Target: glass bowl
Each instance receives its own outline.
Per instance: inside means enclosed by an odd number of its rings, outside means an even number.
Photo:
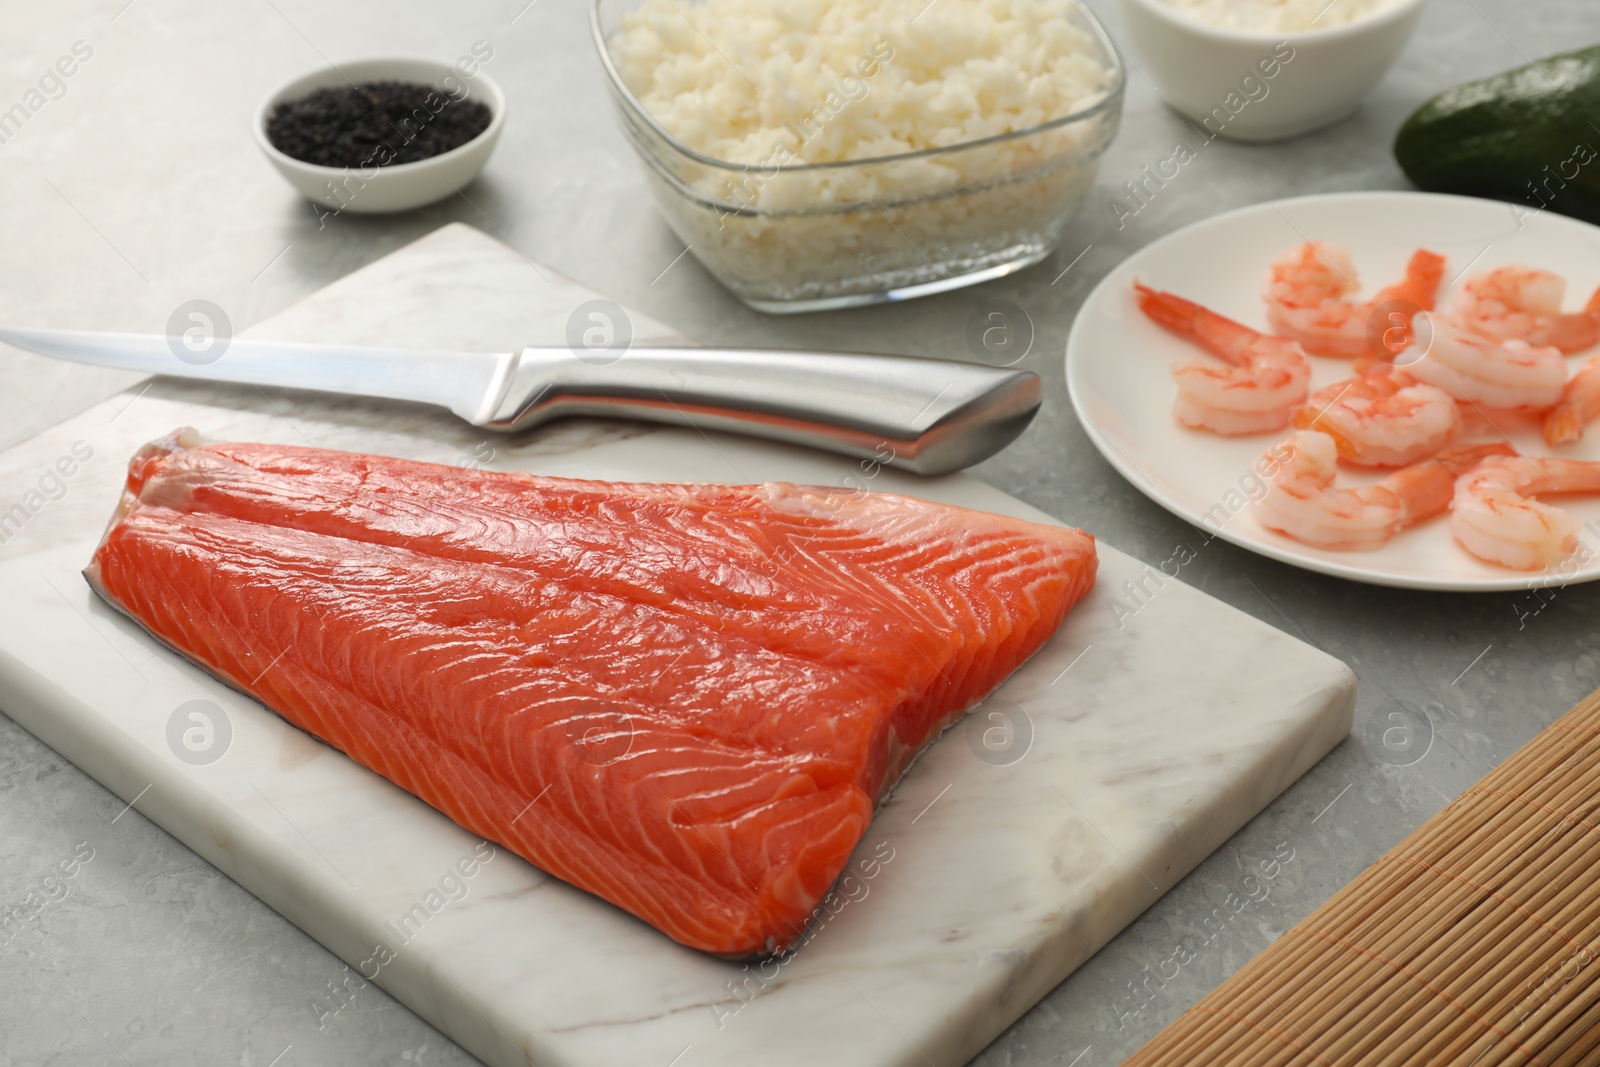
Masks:
[[[646,111],[623,80],[612,45],[623,20],[643,0],[592,0],[591,33],[608,77],[611,99],[623,130],[644,164],[649,183],[669,225],[707,270],[743,302],[761,311],[785,313],[855,306],[918,297],[990,280],[1038,263],[1052,253],[1092,187],[1100,157],[1117,131],[1125,82],[1124,66],[1103,28],[1088,10],[1071,0],[1060,0],[1072,22],[1085,31],[1108,74],[1103,95],[1091,105],[1027,129],[944,147],[877,158],[824,163],[732,162],[700,154],[671,135]]]

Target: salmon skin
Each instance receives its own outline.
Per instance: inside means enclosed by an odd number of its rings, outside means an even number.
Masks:
[[[864,834],[879,801],[916,754],[1044,644],[1095,580],[1095,541],[1087,534],[891,494],[789,485],[622,484],[470,470],[370,455],[266,444],[202,444],[192,429],[139,450],[113,521],[84,575],[98,594],[171,648],[482,836],[646,921],[680,943],[725,957],[780,952],[800,935]]]

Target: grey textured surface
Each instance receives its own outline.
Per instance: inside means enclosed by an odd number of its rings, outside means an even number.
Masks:
[[[1044,412],[1021,440],[976,473],[1040,508],[1074,522],[1155,565],[1186,543],[1199,551],[1182,579],[1344,659],[1362,679],[1356,734],[980,1056],[980,1067],[1114,1064],[1600,682],[1600,587],[1562,590],[1535,615],[1526,595],[1423,595],[1351,584],[1287,568],[1203,536],[1136,494],[1088,446],[1065,395],[1060,357],[1076,306],[1101,274],[1127,253],[1183,224],[1268,196],[1406,186],[1387,150],[1402,117],[1437,89],[1600,37],[1591,0],[1434,0],[1402,61],[1352,119],[1300,141],[1252,148],[1214,142],[1120,232],[1107,201],[1143,165],[1166,157],[1185,128],[1132,72],[1126,117],[1089,207],[1055,259],[1009,280],[908,305],[785,320],[745,311],[709,281],[657,218],[605,104],[578,0],[320,5],[304,0],[253,0],[231,4],[112,0],[9,6],[0,23],[0,109],[8,107],[78,40],[94,54],[0,151],[0,318],[15,324],[158,330],[181,301],[210,298],[242,327],[445,222],[460,219],[706,342],[851,347],[958,356],[967,319],[1002,299],[1024,308],[1037,334],[1025,362],[1049,382]],[[0,719],[0,906],[43,901],[25,927],[0,934],[0,1064],[469,1064],[470,1056],[370,985],[325,1029],[311,1006],[344,972],[334,957],[7,720]],[[316,217],[260,159],[246,131],[256,100],[280,80],[323,61],[394,52],[460,56],[481,39],[496,50],[487,68],[508,93],[512,111],[504,140],[483,178],[454,201],[397,218]],[[11,444],[125,386],[129,379],[0,350],[0,445]],[[1267,894],[1206,941],[1197,924],[1279,847],[1294,854]],[[1402,701],[1426,721],[1404,756],[1382,742]],[[59,867],[83,841],[94,857],[67,879]],[[1185,937],[1196,955],[1175,974],[1164,964]],[[1115,5],[1091,0],[1117,34]]]

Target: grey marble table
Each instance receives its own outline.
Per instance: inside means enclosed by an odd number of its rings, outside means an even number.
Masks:
[[[994,484],[1156,565],[1185,543],[1200,549],[1184,580],[1345,660],[1362,680],[1356,734],[978,1057],[980,1067],[1115,1064],[1600,682],[1600,586],[1563,590],[1532,615],[1525,596],[1420,594],[1355,585],[1285,567],[1201,535],[1134,492],[1088,445],[1066,397],[1060,356],[1078,304],[1101,275],[1128,253],[1181,225],[1270,196],[1406,186],[1387,149],[1402,117],[1438,88],[1594,40],[1600,29],[1592,0],[1433,0],[1398,66],[1354,118],[1298,142],[1252,148],[1217,142],[1120,230],[1108,202],[1143,165],[1165,158],[1184,129],[1138,72],[1131,73],[1126,117],[1088,207],[1056,258],[1009,280],[905,306],[794,318],[763,318],[720,292],[654,214],[631,156],[608,115],[580,0],[391,0],[329,5],[303,0],[73,0],[9,5],[0,16],[0,111],[10,107],[62,55],[92,53],[0,147],[0,321],[159,332],[180,302],[211,299],[241,328],[447,221],[462,220],[708,343],[851,347],[940,355],[986,303],[1004,299],[1024,308],[1037,334],[1025,362],[1049,383],[1043,413],[1015,446],[977,470]],[[0,1064],[470,1064],[472,1057],[371,985],[326,1029],[311,1006],[343,971],[339,960],[8,720],[0,717],[0,907],[23,901],[84,841],[95,857],[27,927],[0,936]],[[479,40],[494,48],[488,68],[511,100],[507,134],[483,178],[455,200],[399,218],[319,217],[264,164],[247,134],[253,107],[270,86],[308,67],[365,54],[463,55]],[[0,347],[0,446],[11,444],[127,386],[131,377],[57,364]],[[1281,847],[1294,855],[1273,887],[1172,976],[1167,961],[1256,862]],[[1403,719],[1416,725],[1408,751],[1398,755],[1381,736]],[[1121,27],[1111,0],[1090,0],[1116,35]]]

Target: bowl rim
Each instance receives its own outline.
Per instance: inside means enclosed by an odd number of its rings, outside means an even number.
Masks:
[[[1098,18],[1083,0],[1064,0],[1086,21],[1094,38],[1110,61],[1112,80],[1101,98],[1090,105],[1028,128],[962,142],[952,145],[882,156],[814,163],[779,164],[772,170],[795,174],[923,159],[1006,142],[1085,120],[1120,107],[1127,81],[1126,63],[1115,43]],[[740,163],[709,156],[689,147],[663,127],[632,93],[617,70],[601,24],[600,13],[607,0],[590,0],[590,25],[591,37],[613,90],[630,110],[677,153],[705,166],[730,171],[744,172],[760,163]]]
[[[1272,44],[1280,41],[1296,44],[1339,40],[1391,28],[1425,5],[1429,0],[1400,0],[1390,8],[1352,22],[1320,29],[1285,31],[1251,30],[1220,26],[1179,11],[1163,0],[1120,0],[1123,6],[1136,6],[1153,15],[1190,33],[1224,43]]]
[[[487,91],[491,120],[488,126],[477,135],[453,149],[427,158],[406,163],[378,165],[375,176],[385,173],[415,173],[460,158],[486,141],[492,143],[504,125],[506,108],[504,92],[491,77],[481,71],[470,78],[463,76],[454,63],[423,56],[388,55],[363,57],[340,64],[329,64],[305,71],[282,81],[266,94],[257,105],[252,125],[255,139],[261,150],[277,165],[295,168],[313,175],[344,175],[351,172],[362,173],[359,165],[336,167],[312,163],[291,156],[274,146],[266,132],[267,121],[271,112],[299,83],[328,74],[336,74],[348,81],[352,81],[347,69],[372,65],[406,63],[433,67],[442,72],[453,72],[465,81],[481,83]]]

